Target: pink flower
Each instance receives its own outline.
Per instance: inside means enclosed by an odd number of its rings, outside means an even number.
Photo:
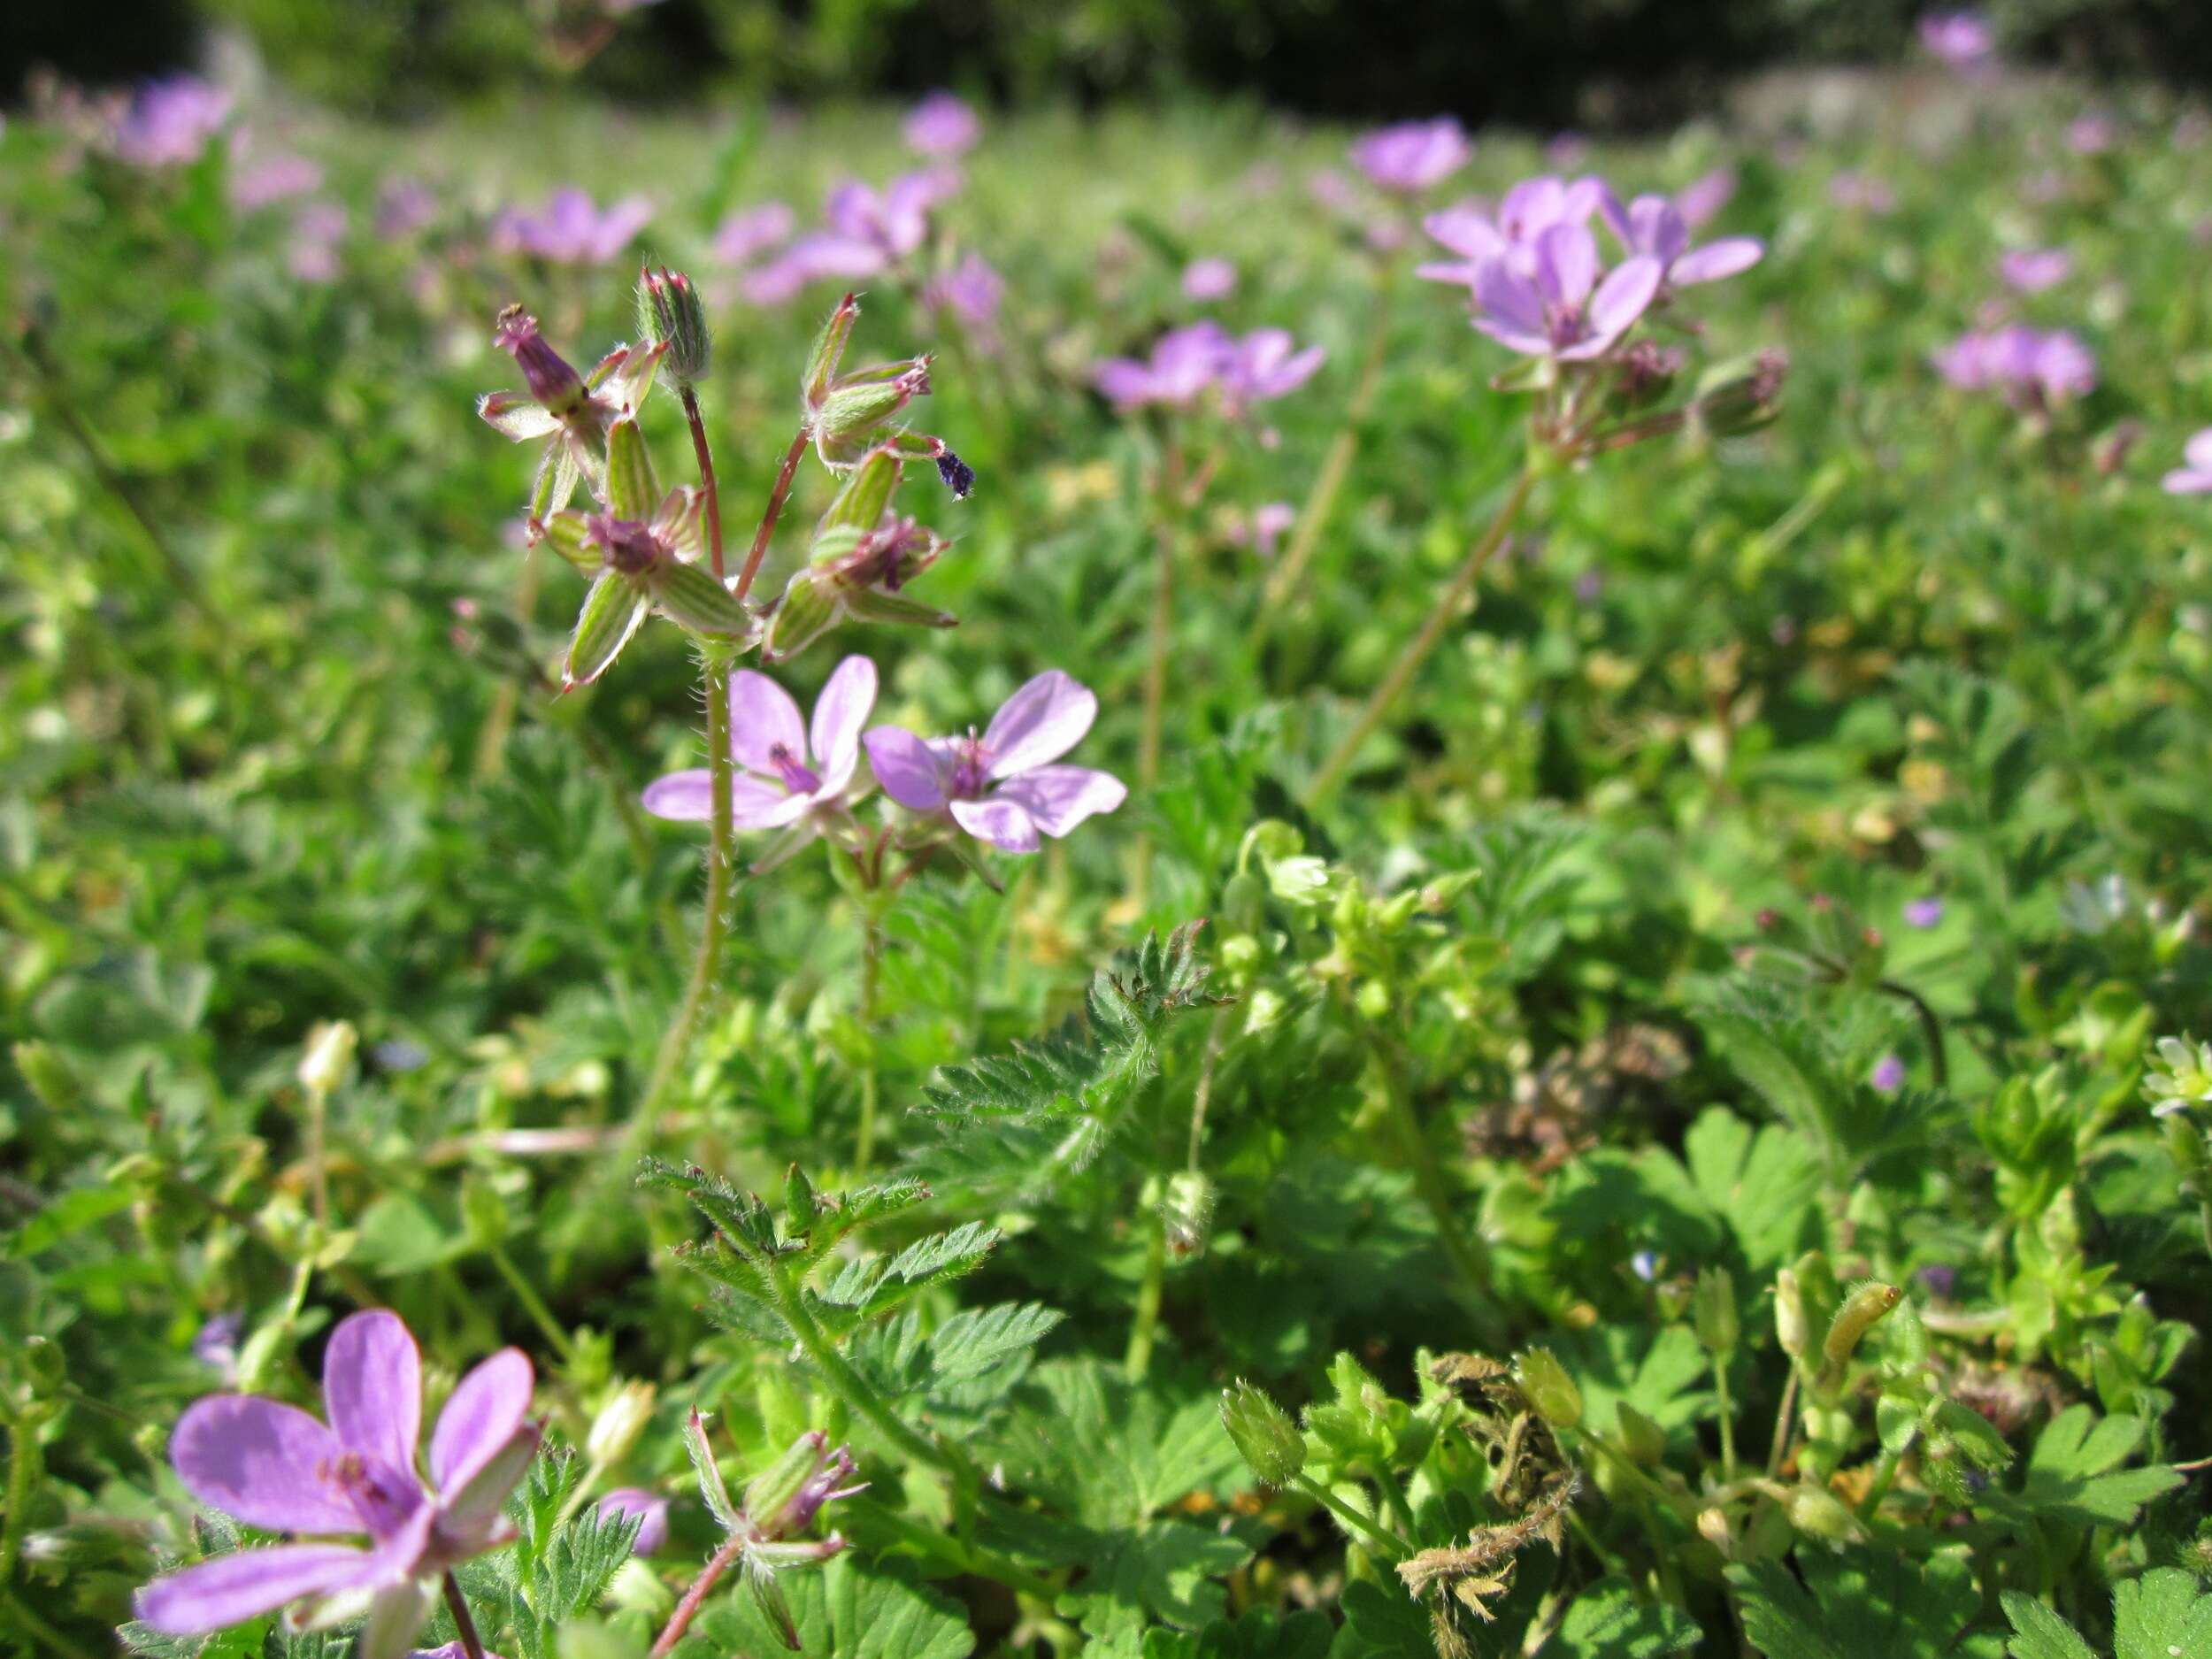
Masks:
[[[340,270],[339,250],[349,223],[345,208],[334,202],[320,201],[306,204],[295,219],[292,239],[288,253],[288,267],[296,280],[322,285],[335,280]]]
[[[431,191],[419,181],[404,177],[388,180],[380,191],[374,221],[375,234],[381,240],[395,241],[407,237],[428,224],[436,216],[437,202]]]
[[[2212,426],[2195,433],[2184,446],[2185,465],[2166,473],[2162,480],[2162,488],[2170,494],[2186,495],[2212,493]]]
[[[1235,346],[1231,337],[1217,323],[1208,320],[1168,332],[1156,342],[1148,359],[1115,358],[1100,362],[1094,370],[1094,384],[1117,408],[1125,411],[1152,403],[1187,409],[1217,383]]]
[[[2033,407],[2085,395],[2095,388],[2097,374],[2095,357],[2070,331],[2039,331],[2018,325],[1991,333],[1969,333],[1934,353],[1932,360],[1947,382],[1962,390],[2003,389],[2018,403]]]
[[[230,193],[232,202],[240,211],[249,212],[293,196],[307,194],[321,187],[324,171],[315,163],[299,156],[273,157],[240,170],[231,178]]]
[[[981,125],[972,107],[947,90],[930,93],[913,108],[904,123],[903,134],[907,144],[919,154],[937,158],[953,158],[964,154],[979,141]]]
[[[1240,545],[1249,545],[1260,559],[1272,559],[1279,537],[1294,526],[1297,511],[1291,503],[1279,501],[1263,504],[1254,509],[1248,519],[1237,521],[1230,530],[1230,539]]]
[[[1722,166],[1707,173],[1676,194],[1673,201],[1686,225],[1692,230],[1699,229],[1716,217],[1736,193],[1738,180],[1733,167]]]
[[[1475,280],[1476,328],[1518,352],[1580,362],[1602,357],[1642,315],[1657,295],[1665,273],[1660,260],[1644,254],[1632,257],[1599,281],[1600,262],[1594,237],[1583,223],[1554,223],[1528,244],[1514,246],[1480,265]]]
[[[1035,852],[1041,834],[1060,839],[1092,815],[1116,810],[1126,798],[1126,787],[1105,772],[1053,764],[1079,741],[1095,720],[1096,696],[1063,672],[1053,669],[1029,680],[1002,705],[983,734],[924,740],[900,727],[870,728],[864,740],[877,780],[892,798],[915,813],[948,815],[970,835],[1010,852]]]
[[[1624,209],[1609,189],[1601,198],[1600,211],[1626,252],[1655,259],[1662,265],[1666,284],[1686,286],[1728,278],[1751,267],[1763,257],[1763,243],[1753,237],[1722,238],[1693,249],[1686,219],[1676,204],[1664,196],[1648,194],[1636,197]]]
[[[512,1540],[501,1507],[536,1453],[539,1429],[526,1420],[534,1384],[531,1363],[518,1349],[508,1348],[474,1367],[457,1384],[433,1430],[427,1461],[434,1492],[417,1474],[422,1388],[416,1340],[396,1314],[380,1310],[351,1315],[334,1331],[325,1355],[323,1388],[328,1425],[297,1408],[255,1396],[219,1394],[201,1399],[183,1415],[171,1440],[171,1459],[182,1483],[199,1500],[263,1531],[325,1537],[366,1534],[367,1543],[296,1542],[233,1552],[155,1580],[138,1594],[137,1612],[150,1624],[171,1635],[201,1635],[241,1624],[292,1602],[308,1602],[308,1615],[331,1601],[366,1600],[370,1619],[357,1649],[362,1659],[397,1659],[429,1613],[438,1583],[449,1566]]]
[[[1427,190],[1465,165],[1472,148],[1458,121],[1444,116],[1432,120],[1403,123],[1371,132],[1354,143],[1349,157],[1376,188],[1393,194],[1417,195]]]
[[[1426,217],[1423,229],[1460,258],[1456,261],[1424,264],[1415,273],[1421,278],[1472,287],[1483,265],[1514,246],[1529,243],[1555,225],[1586,226],[1609,194],[1602,181],[1591,176],[1569,181],[1552,175],[1540,175],[1514,185],[1501,202],[1494,218],[1479,203],[1465,202]]]
[[[1995,37],[1985,18],[1978,12],[1961,9],[1932,12],[1921,18],[1917,28],[1923,45],[1933,56],[1953,69],[1964,71],[1980,68],[1994,56]]]
[[[718,227],[712,247],[715,258],[733,266],[745,265],[760,254],[783,242],[791,234],[795,221],[792,208],[780,201],[771,201],[727,215]]]
[[[1004,279],[979,254],[971,250],[953,270],[935,278],[924,291],[924,303],[933,310],[950,310],[968,329],[987,334],[994,324],[1005,291]]]
[[[2114,148],[2118,141],[2117,127],[2108,116],[2093,112],[2076,119],[2066,128],[2066,142],[2075,153],[2085,156],[2101,154]]]
[[[2008,286],[2023,294],[2036,294],[2056,285],[2071,273],[2073,260],[2070,251],[2062,248],[2034,250],[2016,250],[2005,252],[2000,262],[2001,275]]]
[[[554,190],[541,212],[511,208],[500,215],[493,226],[493,243],[503,252],[524,254],[557,264],[600,265],[618,258],[652,215],[651,203],[634,194],[600,210],[588,193],[572,187]]]
[[[1908,902],[1903,908],[1903,914],[1908,924],[1916,929],[1926,930],[1934,928],[1941,923],[1945,910],[1944,902],[1939,897],[1927,896]]]
[[[1194,302],[1208,303],[1226,298],[1236,288],[1238,275],[1235,265],[1225,257],[1209,257],[1194,260],[1186,266],[1181,275],[1180,285],[1184,296]]]
[[[733,674],[729,692],[731,753],[741,770],[731,780],[733,821],[738,829],[783,829],[843,810],[844,795],[858,764],[862,726],[875,702],[879,676],[872,661],[857,655],[846,657],[832,673],[817,703],[810,727],[791,696],[766,675],[743,669]],[[643,794],[643,806],[655,816],[676,822],[705,822],[712,817],[711,772],[702,766],[657,780]]]
[[[633,1555],[642,1557],[653,1555],[667,1542],[669,1500],[642,1488],[626,1487],[610,1491],[598,1505],[602,1517],[636,1517],[641,1522],[632,1546]]]
[[[120,159],[139,166],[157,167],[182,165],[198,158],[231,110],[231,96],[194,75],[178,74],[148,82],[140,88],[119,121],[113,134],[113,150]]]
[[[1325,361],[1325,347],[1317,344],[1298,351],[1288,330],[1262,327],[1238,339],[1220,371],[1220,383],[1225,404],[1232,413],[1242,413],[1254,403],[1277,398],[1303,385]]]
[[[1893,1054],[1883,1056],[1874,1068],[1870,1079],[1874,1088],[1884,1094],[1893,1094],[1903,1086],[1906,1076],[1906,1069],[1901,1058]]]

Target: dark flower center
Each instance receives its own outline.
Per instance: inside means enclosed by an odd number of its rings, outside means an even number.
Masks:
[[[821,780],[818,775],[803,764],[788,746],[777,742],[769,750],[769,759],[777,770],[787,789],[795,795],[812,795],[821,788]]]

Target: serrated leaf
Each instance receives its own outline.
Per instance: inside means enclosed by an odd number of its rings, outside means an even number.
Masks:
[[[2006,1590],[2000,1598],[2015,1632],[2007,1648],[2012,1659],[2097,1659],[2091,1647],[2051,1609],[2020,1591]]]
[[[1661,1659],[1662,1655],[1688,1651],[1699,1646],[1703,1635],[1695,1621],[1678,1607],[1640,1599],[1626,1578],[1616,1578],[1599,1580],[1576,1598],[1555,1637],[1541,1649],[1543,1659]]]
[[[2131,1523],[2145,1505],[2183,1483],[2183,1476],[2167,1465],[2152,1465],[2133,1469],[2118,1468],[2139,1446],[2147,1430],[2140,1419],[2122,1414],[2099,1418],[2092,1407],[2078,1403],[2060,1413],[2044,1429],[2032,1452],[2016,1503],[2028,1516],[2065,1520],[2079,1525]]]
[[[2157,1569],[2118,1586],[2114,1592],[2116,1659],[2172,1659],[2177,1654],[2189,1659],[2212,1653],[2212,1597],[2199,1593],[2194,1575],[2180,1569]]]
[[[1774,1125],[1755,1129],[1724,1108],[1711,1108],[1701,1115],[1684,1138],[1684,1154],[1696,1189],[1735,1235],[1749,1266],[1764,1275],[1792,1259],[1809,1244],[1818,1214],[1811,1201],[1819,1188],[1822,1174],[1818,1160],[1802,1141]]]
[[[941,1382],[955,1382],[980,1376],[1014,1355],[1029,1349],[1064,1319],[1064,1314],[1036,1303],[1007,1303],[979,1310],[964,1310],[950,1317],[930,1338],[928,1349],[930,1367]]]
[[[818,1571],[787,1571],[778,1575],[780,1588],[798,1637],[800,1659],[966,1659],[976,1641],[961,1603],[915,1580],[902,1563],[884,1562],[865,1565],[846,1554]],[[751,1596],[740,1594],[721,1598],[702,1614],[678,1652],[691,1659],[742,1654],[763,1659],[791,1651]]]
[[[1770,1560],[1730,1567],[1725,1576],[1735,1592],[1746,1638],[1766,1659],[2001,1659],[2002,1636],[1993,1631],[1970,1630],[1982,1608],[1966,1549],[1947,1549],[1920,1560],[1899,1550],[1806,1549],[1796,1552],[1797,1573],[1783,1562]]]

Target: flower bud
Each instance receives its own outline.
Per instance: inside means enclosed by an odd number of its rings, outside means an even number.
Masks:
[[[1733,1538],[1729,1518],[1724,1509],[1714,1507],[1700,1510],[1695,1520],[1696,1530],[1706,1541],[1724,1553],[1732,1548]]]
[[[634,1381],[624,1384],[599,1409],[588,1433],[586,1452],[590,1463],[606,1469],[618,1463],[631,1453],[651,1419],[657,1391],[649,1382]]]
[[[1734,1352],[1740,1335],[1736,1300],[1732,1277],[1724,1267],[1709,1266],[1700,1271],[1692,1299],[1693,1322],[1698,1340],[1709,1354],[1722,1356]]]
[[[1847,1298],[1831,1323],[1823,1344],[1823,1356],[1830,1371],[1838,1371],[1848,1362],[1864,1333],[1896,1307],[1903,1294],[1898,1286],[1870,1281],[1855,1289]]]
[[[357,1044],[357,1032],[349,1021],[340,1020],[319,1024],[311,1031],[305,1051],[297,1071],[298,1082],[311,1094],[328,1096],[346,1080]]]
[[[1808,1351],[1809,1332],[1802,1292],[1795,1272],[1789,1268],[1778,1271],[1776,1282],[1775,1313],[1778,1345],[1786,1355],[1801,1359]]]
[[[500,313],[494,338],[495,346],[510,352],[515,358],[532,397],[549,412],[563,418],[580,409],[587,400],[587,392],[579,373],[542,338],[536,320],[518,303]]]
[[[1617,1408],[1619,1438],[1631,1460],[1642,1466],[1654,1468],[1663,1460],[1666,1444],[1664,1431],[1649,1417],[1624,1400]]]
[[[1745,434],[1770,423],[1778,415],[1779,396],[1788,370],[1786,353],[1772,349],[1761,352],[1749,371],[1722,380],[1700,395],[1693,406],[1698,425],[1710,436],[1724,437]]]
[[[1525,1351],[1515,1360],[1515,1379],[1531,1406],[1548,1425],[1555,1429],[1572,1429],[1579,1424],[1584,1406],[1578,1388],[1554,1356],[1547,1348],[1536,1348]]]
[[[823,462],[836,470],[853,465],[914,397],[930,393],[929,358],[923,357],[833,385],[819,404],[810,411],[809,428]]]
[[[1856,1541],[1862,1535],[1862,1529],[1849,1509],[1824,1486],[1801,1483],[1792,1490],[1784,1508],[1792,1525],[1801,1532],[1832,1542],[1840,1543]]]
[[[810,415],[826,398],[859,314],[856,295],[849,291],[818,331],[802,381],[803,403]]]
[[[864,1485],[840,1486],[855,1471],[855,1464],[847,1448],[828,1448],[826,1436],[817,1430],[803,1433],[779,1460],[749,1483],[742,1500],[743,1511],[764,1539],[776,1540],[807,1530],[824,1504],[864,1490]]]
[[[1223,1391],[1219,1409],[1223,1426],[1252,1472],[1264,1485],[1272,1487],[1285,1485],[1302,1470],[1308,1455],[1304,1438],[1286,1412],[1263,1390],[1243,1380]]]
[[[666,346],[664,363],[681,388],[687,388],[706,376],[710,356],[710,335],[702,302],[687,275],[664,268],[643,268],[636,292],[639,334]]]

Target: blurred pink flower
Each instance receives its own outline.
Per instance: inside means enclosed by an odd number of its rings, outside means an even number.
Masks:
[[[2008,250],[2000,258],[2001,275],[2008,286],[2023,294],[2034,294],[2054,287],[2070,274],[2073,263],[2070,252],[2062,248]]]
[[[527,255],[557,264],[604,265],[619,257],[653,214],[650,202],[634,194],[601,210],[585,190],[565,186],[554,191],[541,211],[509,208],[495,219],[492,233],[494,246],[503,252]]]
[[[324,179],[323,169],[312,161],[299,156],[274,157],[243,167],[231,176],[230,195],[234,206],[248,213],[289,197],[308,194],[319,188]]]
[[[913,108],[904,123],[903,134],[907,144],[917,152],[932,157],[952,158],[964,154],[979,141],[981,125],[972,107],[947,90],[930,93]]]
[[[1181,289],[1186,297],[1195,302],[1205,303],[1224,299],[1235,290],[1238,276],[1234,265],[1225,257],[1209,257],[1194,260],[1186,266],[1181,276]]]
[[[196,76],[182,73],[149,81],[137,90],[118,122],[113,135],[114,154],[134,165],[155,167],[180,165],[197,159],[231,111],[232,96]]]

